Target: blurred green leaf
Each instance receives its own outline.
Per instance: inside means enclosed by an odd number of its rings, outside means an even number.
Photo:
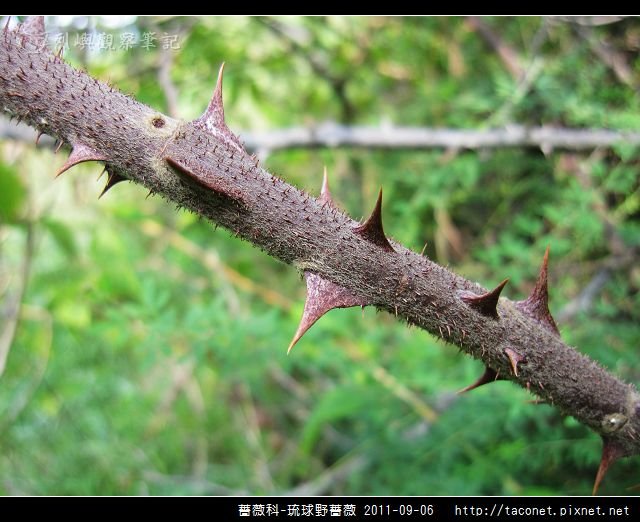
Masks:
[[[77,253],[76,243],[74,235],[74,230],[66,224],[61,221],[45,217],[41,221],[41,223],[45,229],[49,232],[56,243],[67,256],[75,256]]]
[[[14,223],[19,219],[26,196],[26,190],[18,174],[17,170],[4,163],[0,162],[0,224],[10,224]]]

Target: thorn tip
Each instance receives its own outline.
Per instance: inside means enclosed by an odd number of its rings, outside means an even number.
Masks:
[[[558,336],[560,335],[557,325],[549,310],[548,303],[548,270],[549,246],[547,246],[537,280],[535,285],[529,296],[524,300],[515,302],[515,305],[521,312],[540,323],[549,331]]]
[[[374,208],[371,214],[367,220],[359,226],[355,227],[354,232],[363,238],[375,244],[384,250],[390,252],[394,252],[395,251],[386,237],[383,229],[382,218],[382,188],[380,188],[377,200]]]
[[[335,308],[346,308],[360,305],[365,306],[368,304],[363,299],[353,295],[351,291],[344,287],[327,280],[316,274],[311,272],[305,271],[304,276],[306,280],[307,288],[307,296],[302,317],[297,330],[288,348],[287,355],[295,345],[302,337],[315,323],[319,319],[328,312]]]
[[[223,62],[220,67],[216,83],[212,97],[206,110],[199,118],[195,120],[195,123],[202,125],[209,133],[221,137],[237,149],[244,152],[244,148],[238,137],[230,130],[226,124],[225,119],[222,89],[223,91],[223,80],[225,63]]]
[[[108,177],[107,182],[104,188],[98,197],[100,199],[114,186],[119,183],[128,179],[116,173],[109,173]],[[106,172],[106,167],[105,170]]]
[[[499,319],[497,308],[501,292],[509,280],[507,277],[492,290],[480,295],[475,294],[471,292],[465,292],[460,295],[460,299],[476,311],[485,316],[495,319]]]
[[[610,439],[605,439],[603,436],[603,446],[601,459],[594,483],[592,494],[594,496],[596,495],[600,485],[606,474],[610,466],[617,460],[625,456],[625,452],[616,444]]]
[[[90,147],[81,143],[73,145],[72,151],[65,162],[56,174],[56,178],[69,169],[77,164],[89,161],[107,161],[107,158],[102,154]]]
[[[323,204],[326,204],[330,206],[335,208],[335,205],[331,195],[329,187],[327,169],[325,164],[323,174],[323,180],[321,188],[320,196],[318,197],[318,201]]]
[[[487,384],[500,380],[499,373],[486,365],[484,372],[475,382],[456,392],[457,396]]]
[[[515,377],[519,377],[518,368],[518,364],[524,361],[526,358],[514,350],[510,348],[505,348],[504,351],[508,358],[512,369],[512,371]]]

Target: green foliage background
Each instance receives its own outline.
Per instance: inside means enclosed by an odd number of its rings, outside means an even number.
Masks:
[[[67,154],[6,139],[0,147],[0,334],[7,338],[17,295],[20,312],[0,385],[0,493],[7,494],[496,494],[589,494],[601,452],[598,436],[548,406],[530,404],[527,392],[502,381],[457,398],[454,393],[482,373],[482,366],[434,338],[371,309],[333,311],[320,321],[287,357],[286,349],[304,305],[304,287],[299,274],[244,243],[130,184],[120,184],[97,202],[99,165],[83,164],[54,182],[52,176]],[[225,95],[228,124],[233,129],[267,129],[334,120],[345,124],[439,126],[475,129],[511,123],[639,129],[640,22],[632,19],[593,28],[542,18],[488,18],[483,21],[517,55],[527,79],[513,77],[498,54],[464,18],[305,17],[131,18],[116,28],[108,18],[53,19],[48,20],[50,32],[68,34],[68,60],[159,110],[167,110],[167,96],[158,79],[163,35],[178,35],[178,49],[168,52],[180,117],[194,118],[206,107],[220,63],[226,60]],[[382,151],[330,149],[283,151],[267,156],[264,167],[315,195],[326,164],[336,200],[356,218],[368,213],[380,185],[385,189],[385,230],[394,238],[432,258],[489,287],[510,276],[506,296],[518,300],[530,291],[547,244],[551,247],[550,283],[552,312],[559,313],[596,279],[605,283],[584,309],[559,323],[564,338],[629,382],[640,382],[637,352],[640,336],[640,272],[635,255],[640,244],[639,150],[624,145],[580,153],[535,149]],[[106,51],[83,49],[75,39],[83,33],[113,34],[115,47],[124,32],[156,35],[155,48]],[[602,494],[634,494],[640,478],[637,458],[617,463],[602,485]],[[603,45],[625,60],[631,76],[624,81],[597,51]],[[28,283],[22,296],[19,287],[28,270]]]

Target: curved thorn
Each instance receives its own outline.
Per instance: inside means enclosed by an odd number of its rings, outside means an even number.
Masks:
[[[295,345],[317,320],[332,309],[339,308],[345,308],[359,305],[363,307],[368,304],[362,299],[352,294],[350,290],[325,279],[318,275],[311,272],[305,272],[304,275],[307,286],[307,296],[302,317],[297,330],[288,348],[287,355]]]
[[[106,193],[109,190],[118,183],[128,179],[116,173],[110,173],[106,184],[104,188],[98,197],[100,200]]]
[[[383,250],[391,252],[395,251],[389,242],[384,233],[382,221],[382,188],[381,188],[374,208],[371,214],[367,220],[359,226],[355,227],[354,232],[369,241],[382,248]]]
[[[549,247],[547,247],[544,255],[543,260],[536,283],[533,289],[527,299],[521,301],[517,301],[515,305],[521,312],[541,323],[547,329],[558,336],[560,335],[558,328],[548,308],[548,267]]]
[[[56,178],[59,176],[70,168],[80,163],[90,161],[107,161],[106,157],[88,146],[81,143],[74,145],[71,153],[68,158],[56,174]]]
[[[477,388],[495,381],[500,380],[498,372],[494,370],[487,366],[484,372],[475,382],[456,392],[459,395],[470,391]]]
[[[611,440],[603,439],[603,449],[600,464],[596,475],[592,492],[592,495],[595,496],[603,479],[612,463],[624,456],[624,452],[614,443]]]
[[[505,348],[504,351],[508,358],[515,378],[519,376],[518,369],[518,364],[524,361],[525,358],[514,350],[510,348]]]
[[[225,63],[223,62],[219,70],[215,88],[210,102],[206,110],[195,122],[204,126],[207,131],[212,134],[221,136],[239,150],[245,151],[242,144],[237,136],[230,130],[226,124],[225,119],[222,89],[223,91],[223,79]]]
[[[216,124],[224,123],[224,112],[222,88],[223,88],[223,79],[225,63],[223,61],[219,69],[213,95],[205,114],[209,113],[209,118],[214,118]]]
[[[330,206],[335,207],[335,205],[330,192],[328,181],[327,167],[324,165],[323,180],[320,195],[317,200],[322,204],[326,204]]]
[[[483,315],[496,319],[498,319],[497,306],[501,292],[509,280],[509,278],[506,278],[492,290],[481,295],[477,295],[471,292],[465,292],[460,295],[460,299],[472,308]]]
[[[203,171],[198,169],[194,169],[183,161],[179,161],[169,157],[163,158],[167,163],[179,176],[182,180],[188,183],[193,184],[239,202],[243,202],[244,194],[239,190],[232,189],[225,185],[215,175],[208,171]]]
[[[39,141],[41,137],[44,133],[43,131],[38,131],[35,142],[36,147],[39,143]]]

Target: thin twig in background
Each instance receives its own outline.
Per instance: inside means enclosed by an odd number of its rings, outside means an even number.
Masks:
[[[621,234],[618,230],[614,219],[607,205],[607,198],[600,188],[594,185],[590,171],[590,166],[603,155],[600,151],[596,151],[584,162],[574,154],[564,154],[559,157],[559,165],[562,170],[569,173],[574,176],[585,192],[592,194],[591,207],[594,213],[599,219],[603,226],[605,239],[609,250],[613,255],[621,256],[627,248]]]
[[[8,405],[6,410],[1,414],[0,432],[2,432],[10,426],[19,416],[30,403],[31,399],[42,383],[47,369],[51,352],[53,341],[53,318],[50,312],[46,309],[22,303],[21,321],[35,321],[43,325],[44,333],[44,337],[38,346],[38,350],[41,354],[35,367],[30,373],[30,378],[26,388],[21,389],[20,394]]]
[[[412,150],[436,148],[484,149],[495,148],[535,147],[540,149],[589,150],[600,147],[610,147],[620,143],[640,146],[640,132],[613,131],[605,129],[574,129],[550,126],[529,127],[520,125],[508,125],[498,128],[478,130],[443,128],[384,126],[374,127],[340,125],[334,122],[327,122],[314,126],[275,129],[264,132],[240,132],[240,137],[246,148],[252,151],[264,149],[271,151],[306,148],[335,148],[339,147],[377,149],[403,149]]]
[[[167,228],[154,221],[148,220],[142,223],[141,230],[146,234],[152,237],[167,239],[172,247],[198,261],[211,272],[217,274],[226,286],[227,292],[234,292],[233,287],[258,296],[266,303],[287,310],[293,305],[293,301],[272,289],[260,285],[249,278],[232,269],[223,263],[215,251],[204,249],[175,231]],[[233,298],[237,300],[237,294]]]
[[[200,495],[220,495],[243,496],[250,494],[246,489],[235,489],[207,480],[195,478],[191,476],[165,474],[155,471],[144,471],[143,476],[144,480],[160,486],[166,487],[168,491],[173,492],[178,488],[186,488],[191,494]]]
[[[640,146],[640,132],[591,128],[583,129],[547,126],[506,125],[502,127],[476,130],[468,129],[392,126],[350,126],[328,121],[320,124],[263,131],[238,131],[239,135],[246,149],[251,152],[263,150],[272,151],[318,148],[354,148],[398,150],[445,149],[453,148],[473,150],[484,149],[530,147],[543,149],[583,151],[609,147],[622,143]],[[0,139],[11,139],[34,143],[37,133],[25,125],[10,125],[7,119],[0,118]],[[38,145],[54,148],[54,140],[43,135]]]
[[[619,22],[629,17],[625,16],[548,16],[546,18],[552,21],[559,21],[565,23],[571,23],[589,27],[607,25]]]
[[[205,402],[200,385],[195,375],[196,363],[193,359],[181,360],[175,357],[162,360],[156,371],[151,373],[151,380],[156,382],[160,379],[159,373],[163,376],[167,374],[170,380],[170,385],[166,387],[155,412],[147,429],[147,435],[152,436],[164,429],[171,419],[176,400],[182,393],[186,398],[196,418],[202,418],[206,409]],[[206,435],[200,430],[193,434],[194,447],[192,465],[192,478],[203,478],[206,473],[208,458],[208,448]]]
[[[522,69],[520,75],[514,78],[517,83],[515,88],[511,94],[504,103],[487,121],[484,127],[495,127],[501,125],[508,124],[512,119],[512,114],[514,109],[528,94],[543,71],[544,65],[544,59],[538,56],[542,46],[547,39],[548,35],[546,20],[542,18],[541,25],[533,39],[529,52],[530,56],[526,64]],[[519,63],[525,63],[525,59],[517,55],[514,49],[512,52],[517,58]]]
[[[626,247],[624,251],[618,254],[613,254],[597,263],[596,268],[591,271],[595,273],[582,290],[557,313],[557,319],[559,323],[571,321],[577,314],[589,311],[595,302],[599,294],[614,274],[619,273],[623,273],[632,269],[637,266],[639,255],[640,257],[640,248],[636,247]]]
[[[327,122],[313,127],[299,127],[255,133],[241,133],[241,138],[249,149],[265,148],[272,151],[286,149],[324,147],[332,148],[339,147],[382,149],[460,148],[467,149],[526,147],[579,150],[588,150],[600,147],[609,147],[622,142],[634,145],[640,145],[640,132],[613,131],[602,129],[572,129],[549,126],[529,127],[518,125],[510,125],[499,128],[480,130],[470,130],[443,128],[401,127],[390,126],[383,127],[345,126],[335,123]]]
[[[595,275],[576,297],[567,303],[556,315],[557,319],[559,323],[568,322],[574,318],[579,313],[588,311],[591,307],[594,301],[611,277],[611,270],[607,267],[603,267],[597,271]]]
[[[294,52],[303,60],[308,63],[313,72],[320,78],[327,82],[333,91],[341,107],[341,120],[345,123],[351,122],[356,112],[354,105],[349,99],[347,92],[347,85],[351,75],[340,76],[333,73],[329,64],[331,60],[326,56],[320,55],[317,50],[308,48],[303,44],[304,39],[301,34],[296,33],[290,28],[276,20],[268,18],[256,18],[267,28],[274,34],[280,38],[283,44],[289,52]]]
[[[344,458],[340,461],[332,466],[326,469],[311,481],[303,483],[281,494],[290,497],[312,496],[323,495],[330,491],[335,493],[338,485],[351,475],[360,471],[367,466],[368,461],[364,456],[355,454]]]
[[[589,164],[601,157],[601,152],[597,150],[583,163],[575,154],[566,153],[560,156],[558,163],[560,169],[574,176],[578,181],[584,191],[593,195],[591,199],[591,206],[593,213],[602,223],[606,245],[611,254],[599,262],[594,270],[595,274],[578,295],[564,306],[558,314],[557,319],[561,322],[569,321],[579,313],[588,311],[597,297],[611,277],[617,272],[624,272],[635,266],[638,253],[637,248],[631,247],[626,244],[617,226],[611,211],[607,205],[606,195],[594,184],[590,173]]]
[[[580,26],[575,25],[574,30],[583,40],[587,42],[594,53],[605,65],[611,69],[619,81],[637,91],[640,87],[640,82],[638,77],[634,72],[623,53],[620,52],[600,39],[598,37],[590,27]]]
[[[259,482],[259,488],[270,493],[275,491],[275,484],[271,473],[269,460],[265,452],[262,434],[261,424],[254,400],[249,385],[243,382],[238,382],[234,388],[238,407],[233,409],[238,423],[240,427],[239,432],[244,434],[248,447],[252,452],[254,463],[255,476]]]
[[[411,407],[422,419],[431,424],[437,421],[439,413],[427,404],[420,397],[401,382],[383,367],[367,360],[368,359],[361,351],[358,345],[350,341],[345,341],[343,345],[349,357],[355,362],[359,364],[367,364],[371,376],[394,396]]]
[[[19,320],[22,302],[26,291],[34,253],[34,223],[27,219],[23,259],[16,290],[12,297],[8,298],[7,303],[3,310],[0,310],[0,314],[5,317],[3,329],[0,335],[0,377],[4,373],[8,356],[16,333]]]
[[[467,22],[471,28],[478,32],[485,41],[498,55],[513,78],[517,80],[523,77],[525,70],[521,63],[518,53],[501,38],[481,17],[475,16],[468,16]]]

